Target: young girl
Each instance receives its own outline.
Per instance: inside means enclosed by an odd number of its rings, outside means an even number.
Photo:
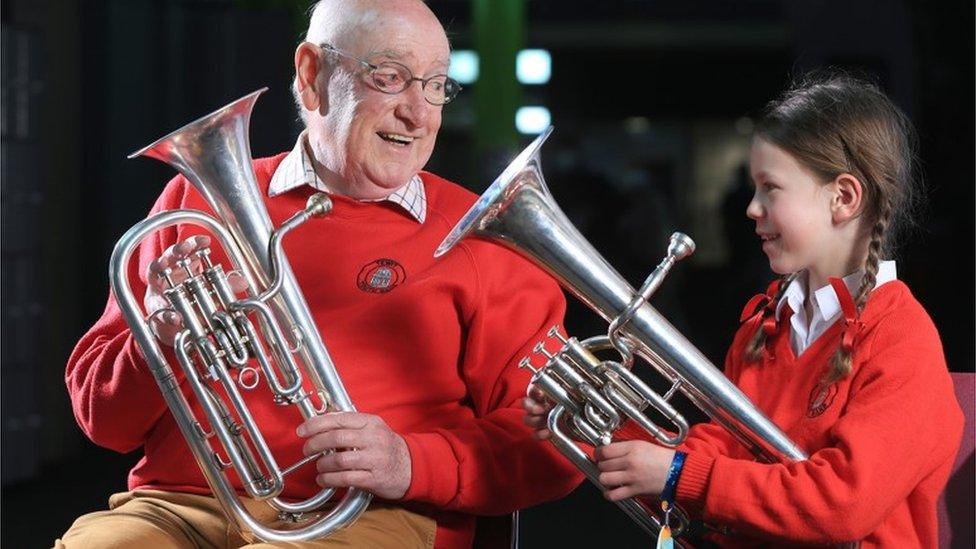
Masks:
[[[895,262],[887,261],[897,226],[908,220],[917,194],[912,170],[914,136],[906,116],[875,86],[846,76],[829,76],[806,81],[769,105],[757,128],[749,158],[756,192],[747,209],[773,271],[783,276],[746,305],[740,328],[726,357],[725,372],[765,414],[809,454],[809,460],[791,464],[760,464],[732,435],[714,423],[697,425],[677,452],[642,440],[616,442],[595,451],[607,499],[663,495],[707,523],[729,532],[712,538],[722,546],[750,545],[760,540],[776,544],[831,544],[860,541],[862,547],[935,547],[937,543],[936,501],[946,483],[960,440],[963,424],[935,326],[906,286],[896,278]],[[544,405],[526,398],[526,420],[544,439]]]

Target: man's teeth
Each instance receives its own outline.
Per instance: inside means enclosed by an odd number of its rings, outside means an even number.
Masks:
[[[385,140],[394,142],[402,144],[407,144],[411,143],[415,138],[411,137],[398,134],[379,132],[378,135]]]

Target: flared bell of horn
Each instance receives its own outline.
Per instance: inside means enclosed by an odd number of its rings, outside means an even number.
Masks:
[[[439,257],[449,251],[462,239],[472,233],[483,233],[482,236],[493,236],[504,239],[506,232],[501,230],[491,230],[491,226],[505,222],[498,219],[498,214],[506,210],[521,190],[534,191],[545,196],[549,195],[540,167],[540,148],[553,131],[553,126],[549,126],[508,165],[452,230],[435,251],[434,257]]]
[[[271,262],[268,248],[262,244],[269,240],[273,227],[264,207],[252,166],[249,139],[249,122],[253,108],[258,98],[268,88],[261,88],[231,103],[176,130],[128,156],[129,159],[144,156],[165,162],[185,176],[219,216],[238,244],[246,250],[245,257],[263,288],[269,283],[265,274],[271,272]]]

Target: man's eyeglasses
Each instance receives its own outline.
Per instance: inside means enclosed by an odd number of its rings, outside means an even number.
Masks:
[[[391,61],[385,61],[378,64],[373,64],[325,43],[318,45],[325,50],[351,59],[357,62],[367,69],[374,85],[377,90],[392,95],[401,93],[414,81],[420,82],[425,100],[432,105],[440,106],[448,103],[453,100],[461,89],[460,83],[444,74],[435,75],[425,79],[414,77],[409,68],[397,62]]]

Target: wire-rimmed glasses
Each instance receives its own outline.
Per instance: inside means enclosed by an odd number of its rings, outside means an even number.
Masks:
[[[432,105],[439,106],[445,105],[455,98],[461,88],[459,83],[445,74],[434,75],[427,78],[414,77],[409,68],[402,64],[394,61],[384,61],[378,64],[374,64],[343,51],[327,43],[321,43],[320,47],[327,51],[352,59],[368,69],[373,84],[378,91],[392,95],[401,93],[414,81],[420,82],[425,100]]]

